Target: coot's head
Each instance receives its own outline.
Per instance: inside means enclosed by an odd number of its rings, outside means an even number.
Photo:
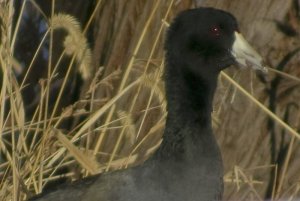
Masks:
[[[203,76],[208,76],[213,73],[216,74],[221,70],[237,62],[243,65],[252,64],[252,66],[263,69],[262,63],[262,59],[251,47],[244,39],[239,32],[237,21],[231,14],[224,11],[212,8],[198,8],[185,11],[179,14],[174,20],[169,29],[165,46],[168,65],[169,68],[176,68],[174,67],[187,68],[192,72],[201,74]]]

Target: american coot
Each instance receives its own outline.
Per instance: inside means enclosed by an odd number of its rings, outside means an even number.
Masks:
[[[217,83],[218,74],[222,70],[237,62],[243,65],[251,63],[253,67],[263,69],[262,59],[243,38],[239,32],[236,20],[232,15],[224,11],[211,8],[198,8],[182,12],[175,19],[168,30],[165,46],[167,64],[165,68],[166,95],[168,106],[168,113],[165,131],[162,144],[156,153],[147,161],[143,165],[125,170],[103,174],[91,180],[84,180],[75,185],[66,186],[35,199],[39,201],[45,200],[66,201],[96,201],[100,200],[109,201],[202,201],[221,200],[223,189],[223,172],[221,155],[214,136],[212,132],[211,121],[212,101]]]

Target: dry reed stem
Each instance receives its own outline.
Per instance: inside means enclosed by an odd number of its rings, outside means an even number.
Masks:
[[[16,27],[16,31],[15,29],[14,31],[11,42],[11,49],[12,53],[14,53],[15,41],[16,43],[17,36],[19,29],[22,17],[25,9],[25,5],[27,1],[23,1],[20,11],[19,16],[17,20],[17,22],[15,26]]]
[[[288,168],[288,166],[290,161],[293,148],[295,139],[295,136],[292,136],[292,138],[289,144],[287,155],[284,161],[284,164],[282,169],[283,169],[280,174],[278,179],[279,181],[278,185],[276,189],[275,196],[275,200],[278,200],[281,192],[282,190],[283,185],[284,181]]]
[[[102,0],[98,0],[96,5],[93,10],[93,11],[84,27],[83,32],[83,34],[85,34],[90,26],[92,21],[95,17],[96,14],[99,9],[102,2]]]
[[[273,72],[287,79],[294,80],[292,81],[300,82],[300,78],[290,74],[277,70],[273,68],[269,68],[267,69],[271,72]]]
[[[299,139],[300,139],[300,134],[292,128],[286,123],[282,120],[275,114],[271,111],[265,106],[261,103],[253,96],[244,89],[236,82],[225,73],[223,72],[221,72],[221,75],[225,78],[232,84],[241,92],[245,95],[260,108],[268,115],[274,120],[278,123],[284,128],[293,136],[294,136]]]

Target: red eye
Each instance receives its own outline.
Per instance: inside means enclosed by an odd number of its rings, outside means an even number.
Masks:
[[[211,29],[211,33],[213,36],[217,36],[216,37],[221,35],[220,30],[221,29],[217,26],[213,26]]]

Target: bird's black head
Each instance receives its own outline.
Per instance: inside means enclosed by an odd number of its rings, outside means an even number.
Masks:
[[[167,61],[173,63],[171,66],[180,66],[186,68],[194,73],[199,73],[204,76],[211,73],[217,74],[221,70],[236,62],[231,52],[235,37],[235,32],[238,31],[238,26],[234,17],[230,13],[212,8],[198,8],[185,11],[181,13],[175,18],[168,31],[165,47],[167,55]]]

